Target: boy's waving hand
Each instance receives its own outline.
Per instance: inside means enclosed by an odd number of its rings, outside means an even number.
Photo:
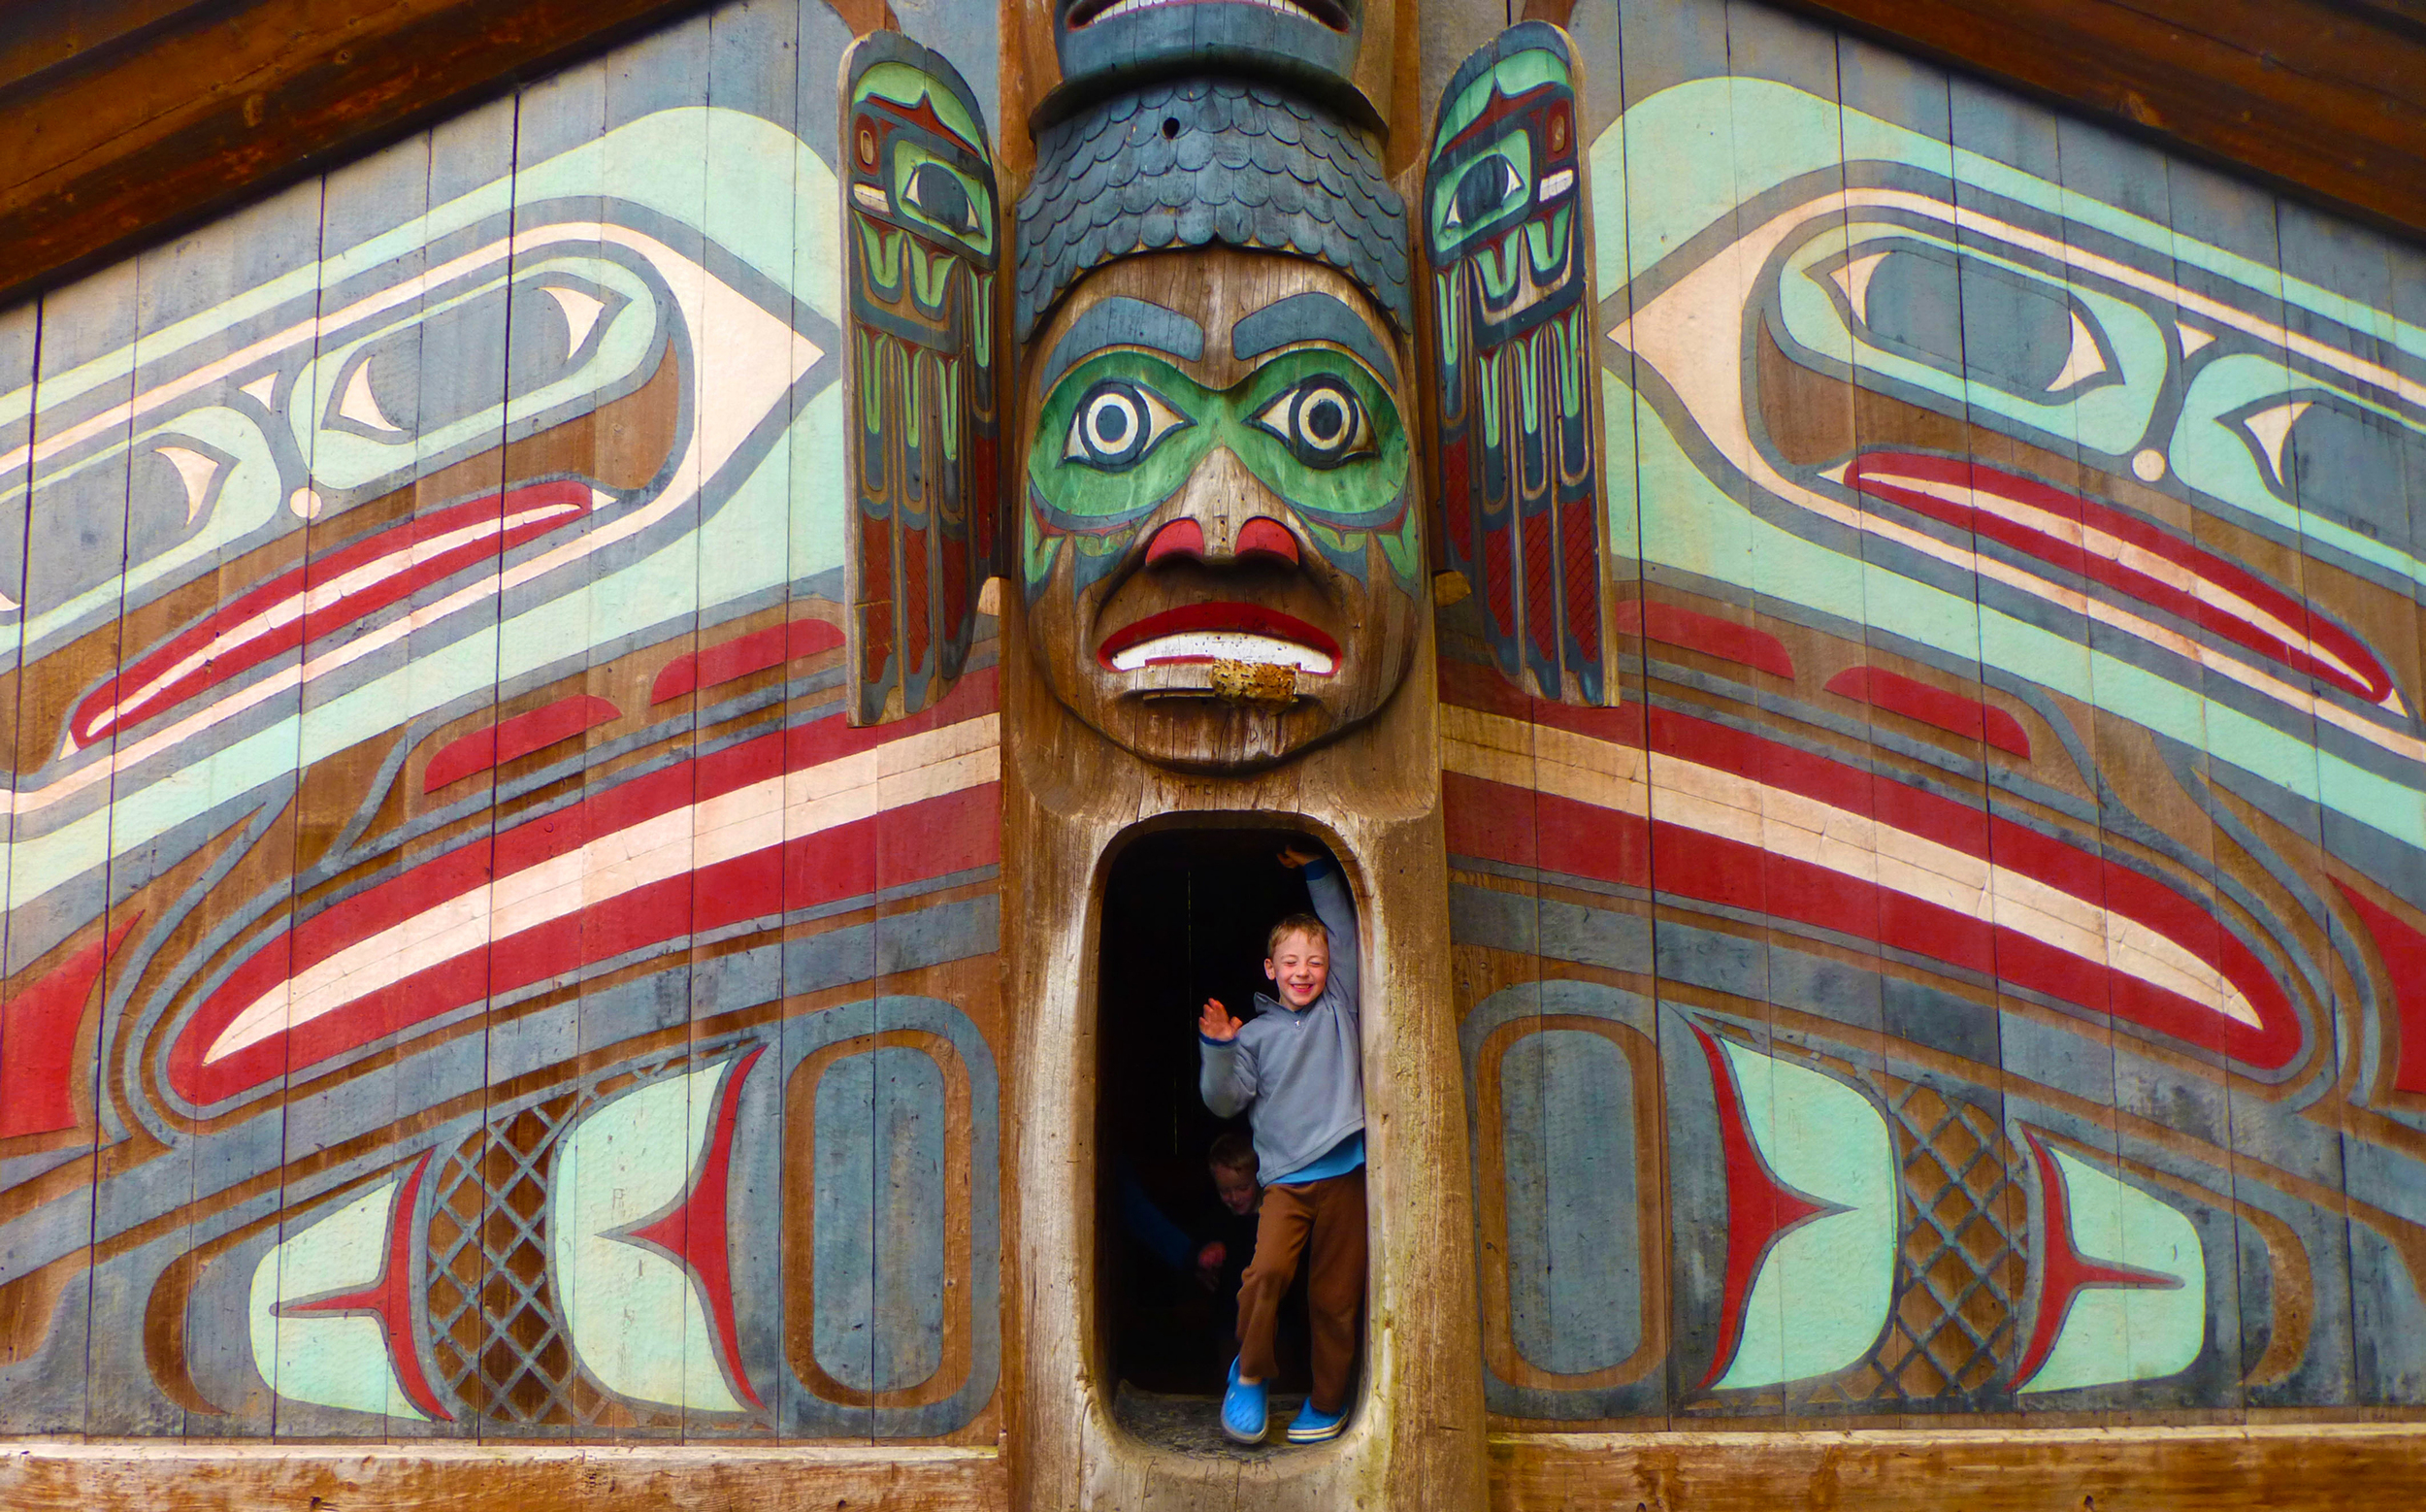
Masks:
[[[1229,1015],[1218,999],[1208,999],[1202,1008],[1198,1025],[1200,1035],[1206,1039],[1225,1043],[1232,1041],[1242,1027],[1242,1021]]]

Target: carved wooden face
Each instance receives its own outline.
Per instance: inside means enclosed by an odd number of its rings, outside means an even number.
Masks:
[[[1088,277],[1028,350],[1022,562],[1031,640],[1050,686],[1081,717],[1148,760],[1195,770],[1243,770],[1270,763],[1370,717],[1405,674],[1415,636],[1422,551],[1411,436],[1401,404],[1401,356],[1392,334],[1356,283],[1329,267],[1292,257],[1221,248],[1132,257]]]

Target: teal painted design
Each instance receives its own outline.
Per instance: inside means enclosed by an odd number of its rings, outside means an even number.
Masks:
[[[1859,1364],[1886,1328],[1897,1261],[1897,1176],[1885,1119],[1862,1093],[1812,1068],[1751,1049],[1730,1039],[1721,1041],[1741,1096],[1748,1132],[1779,1182],[1821,1206],[1812,1217],[1782,1232],[1762,1254],[1744,1306],[1740,1342],[1716,1390],[1730,1391],[1824,1376]]]
[[[992,379],[1003,337],[974,265],[1000,255],[991,183],[923,137],[887,159],[882,212],[866,206],[831,115],[851,35],[828,7],[755,0],[712,8],[0,315],[0,670],[9,674],[0,1186],[22,1203],[0,1244],[0,1283],[65,1266],[74,1302],[29,1316],[0,1375],[0,1425],[12,1431],[266,1437],[746,1438],[949,1434],[983,1409],[1000,1366],[998,1090],[986,1032],[948,1003],[864,1000],[876,974],[985,959],[999,947],[996,696],[971,566],[956,588],[958,688],[928,668],[917,729],[852,735],[853,359],[852,267],[873,264],[902,317],[956,326],[964,354],[902,339],[931,459],[979,468],[982,427],[933,394]],[[862,1334],[883,1337],[881,1405],[812,1392],[789,1370],[779,1260],[813,1225],[784,1203],[782,1094],[796,1045],[846,1018],[912,1036],[931,1075],[883,1051],[885,1137],[908,1141]],[[985,148],[976,107],[947,89],[907,109]],[[25,1187],[104,1152],[112,1173],[53,1201]],[[992,548],[959,501],[934,512],[981,567]],[[908,96],[871,61],[869,102]],[[834,1021],[804,1005],[862,996]],[[236,1013],[197,1031],[210,999]]]
[[[1635,411],[1626,467],[1642,477],[1639,545],[1646,566],[1769,596],[1957,658],[1981,660],[2187,742],[2411,846],[2426,845],[2414,794],[2426,780],[2417,689],[2394,687],[2383,668],[2408,663],[2406,647],[2370,644],[2365,607],[2301,603],[2301,577],[2254,565],[2258,605],[2192,521],[2213,517],[2217,539],[2275,541],[2405,601],[2426,569],[2410,551],[2406,480],[2426,451],[2426,330],[2057,184],[1780,82],[1701,79],[1636,103],[1593,147],[1598,236],[1625,243],[1629,278],[1600,304],[1610,391]],[[1781,435],[1772,416],[1824,400],[1819,381],[1852,384],[1908,412],[1948,414],[1976,434],[2002,436],[2054,491],[2045,498],[2004,482],[1917,508],[1863,464],[1938,447]],[[2065,473],[2110,478],[2151,545],[2083,543]],[[1627,191],[1624,164],[1665,163],[1658,192]],[[2317,674],[2318,653],[2358,673],[2341,684]]]
[[[898,1393],[931,1377],[941,1362],[945,1278],[943,1273],[944,1083],[934,1062],[914,1049],[873,1050],[829,1063],[816,1088],[815,1354],[831,1377],[857,1394]],[[891,1302],[883,1328],[869,1330],[880,1289]]]
[[[2053,1170],[2065,1191],[2060,1213],[2070,1232],[2060,1242],[2100,1277],[2064,1297],[2051,1279],[2042,1283],[2038,1306],[2064,1310],[2049,1347],[2017,1391],[2029,1395],[2163,1378],[2186,1370],[2205,1345],[2207,1267],[2203,1248],[2191,1222],[2178,1209],[2071,1153],[2054,1149],[2041,1171]],[[2042,1246],[2053,1248],[2045,1227],[2060,1218],[2043,1190],[2038,1222]]]

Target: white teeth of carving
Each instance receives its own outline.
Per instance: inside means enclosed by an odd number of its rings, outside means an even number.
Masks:
[[[1175,4],[1191,3],[1191,0],[1119,0],[1089,20],[1090,25],[1121,16]],[[1304,9],[1286,0],[1229,0],[1229,3],[1251,4],[1281,14],[1303,16],[1310,16]]]
[[[1289,666],[1313,675],[1330,675],[1336,667],[1332,657],[1313,648],[1272,637],[1234,631],[1188,632],[1153,639],[1123,649],[1111,658],[1115,670],[1129,673],[1159,662],[1226,660],[1275,666]]]
[[[873,212],[884,213],[890,210],[890,198],[880,186],[862,182],[851,185],[854,198],[864,207]]]
[[[1567,191],[1574,183],[1575,172],[1571,167],[1550,175],[1543,179],[1537,187],[1537,203],[1546,202]]]

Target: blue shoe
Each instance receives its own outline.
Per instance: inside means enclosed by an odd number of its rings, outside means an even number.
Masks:
[[[1325,1442],[1338,1436],[1344,1429],[1346,1411],[1344,1407],[1339,1412],[1327,1414],[1316,1409],[1309,1397],[1287,1428],[1287,1440],[1294,1444],[1308,1444]]]
[[[1222,1402],[1221,1427],[1227,1437],[1244,1444],[1260,1444],[1267,1434],[1267,1389],[1264,1383],[1249,1384],[1239,1382],[1237,1363],[1234,1359],[1229,1372],[1229,1384]]]

